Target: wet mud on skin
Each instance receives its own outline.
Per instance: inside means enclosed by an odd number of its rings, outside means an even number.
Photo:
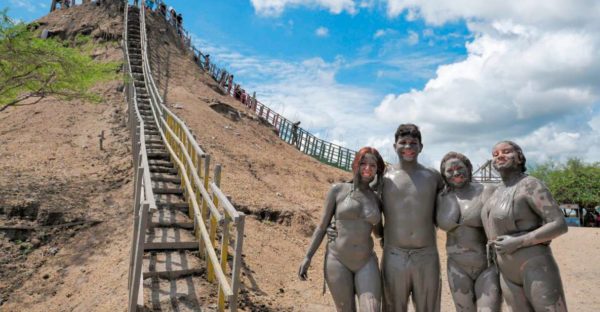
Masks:
[[[482,217],[486,231],[494,242],[498,266],[501,273],[501,285],[504,298],[508,306],[514,310],[533,311],[566,311],[565,298],[559,270],[549,245],[550,241],[565,233],[567,228],[564,218],[546,186],[539,180],[524,174],[525,157],[520,147],[513,142],[504,141],[495,145],[493,151],[493,164],[503,180],[498,189],[487,203]]]
[[[494,266],[489,266],[486,255],[486,245],[487,241],[481,222],[481,213],[483,205],[494,188],[469,181],[472,174],[472,166],[469,159],[461,153],[450,152],[443,157],[440,168],[445,184],[445,191],[438,195],[437,208],[437,219],[440,228],[447,231],[446,251],[448,256],[447,263],[447,274],[449,288],[457,311],[481,311],[485,310],[495,312],[500,311],[501,299],[499,284]],[[452,226],[456,219],[460,219],[460,224]]]

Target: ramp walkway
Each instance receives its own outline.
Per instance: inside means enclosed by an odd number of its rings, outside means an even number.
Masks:
[[[154,83],[147,56],[146,31],[144,11],[135,6],[127,6],[124,10],[124,23],[123,47],[125,58],[125,89],[128,105],[128,124],[132,141],[134,172],[134,226],[128,283],[129,296],[128,311],[144,310],[201,311],[207,307],[211,310],[236,311],[242,255],[245,215],[234,208],[229,199],[220,188],[221,167],[217,164],[211,172],[211,157],[199,147],[187,126],[165,106]]]

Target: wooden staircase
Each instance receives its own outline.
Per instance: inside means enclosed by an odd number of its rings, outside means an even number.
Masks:
[[[198,281],[200,275],[206,273],[205,265],[198,256],[199,243],[194,234],[194,224],[187,214],[189,206],[184,197],[184,192],[181,187],[181,179],[162,138],[161,131],[154,114],[144,79],[140,35],[140,10],[136,7],[128,7],[127,43],[130,65],[134,80],[138,109],[144,123],[145,140],[152,187],[157,208],[150,211],[145,232],[143,262],[144,308],[158,311],[162,310],[195,311],[201,310],[197,286],[207,282]]]

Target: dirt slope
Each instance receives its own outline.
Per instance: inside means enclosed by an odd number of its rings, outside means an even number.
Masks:
[[[117,89],[118,81],[96,87],[108,98],[102,105],[74,101],[66,102],[48,99],[36,105],[11,108],[0,114],[0,225],[38,226],[81,221],[100,220],[99,224],[90,223],[64,228],[45,228],[19,243],[6,237],[0,238],[0,311],[123,311],[127,300],[127,269],[131,231],[131,167],[130,142],[124,125],[125,103]],[[216,92],[215,82],[192,64],[190,55],[182,54],[165,24],[150,18],[155,77],[174,112],[181,116],[194,132],[201,146],[213,156],[213,163],[223,163],[222,186],[238,208],[250,214],[246,226],[242,298],[242,309],[248,311],[333,311],[330,295],[321,296],[323,247],[314,258],[307,283],[298,281],[296,271],[319,216],[324,196],[331,183],[349,178],[348,173],[324,165],[281,142],[270,129],[251,116],[235,101]],[[600,309],[600,279],[595,264],[600,258],[600,229],[572,229],[551,245],[561,269],[569,307],[573,311],[591,312]],[[101,8],[82,8],[78,16],[75,11],[56,12],[41,20],[59,33],[69,34],[84,21],[91,25],[114,25],[107,28],[118,37],[122,25]],[[243,117],[237,122],[209,108],[213,103],[225,103],[239,110]],[[121,59],[120,51],[115,46],[96,50],[99,59]],[[443,266],[443,311],[453,311]],[[444,233],[439,233],[438,243],[442,260],[445,264]],[[105,129],[104,151],[99,150],[98,135]],[[38,214],[30,214],[37,206]],[[15,212],[9,219],[8,211]]]
[[[68,101],[46,98],[37,104],[12,107],[0,113],[0,226],[26,229],[0,232],[0,311],[32,311],[111,310],[124,304],[128,298],[126,288],[131,218],[131,159],[129,137],[125,127],[126,105],[119,89],[121,81],[113,81],[97,85],[94,89],[104,97],[104,102],[95,104],[76,100]],[[102,42],[91,54],[98,60],[122,60],[122,53],[117,41],[105,41],[120,36],[121,17],[105,8],[92,5],[53,13],[41,19],[42,28],[50,29],[53,34],[70,39],[83,30]],[[101,151],[98,137],[103,130],[105,139]]]

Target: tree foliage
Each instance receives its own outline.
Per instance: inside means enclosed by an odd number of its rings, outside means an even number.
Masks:
[[[551,191],[557,202],[562,203],[570,203],[577,204],[581,207],[592,208],[600,204],[600,163],[589,164],[584,162],[579,159],[574,158],[569,160],[564,164],[549,162],[534,167],[530,172],[530,174],[544,181]]]
[[[46,96],[52,95],[67,99],[74,98],[82,98],[97,101],[99,96],[88,91],[97,82],[113,79],[116,75],[117,63],[101,63],[93,61],[85,52],[79,49],[68,47],[68,43],[63,42],[53,39],[40,39],[34,32],[30,30],[30,26],[23,23],[16,23],[8,17],[6,9],[0,12],[0,110],[19,103],[30,98],[40,99]]]

